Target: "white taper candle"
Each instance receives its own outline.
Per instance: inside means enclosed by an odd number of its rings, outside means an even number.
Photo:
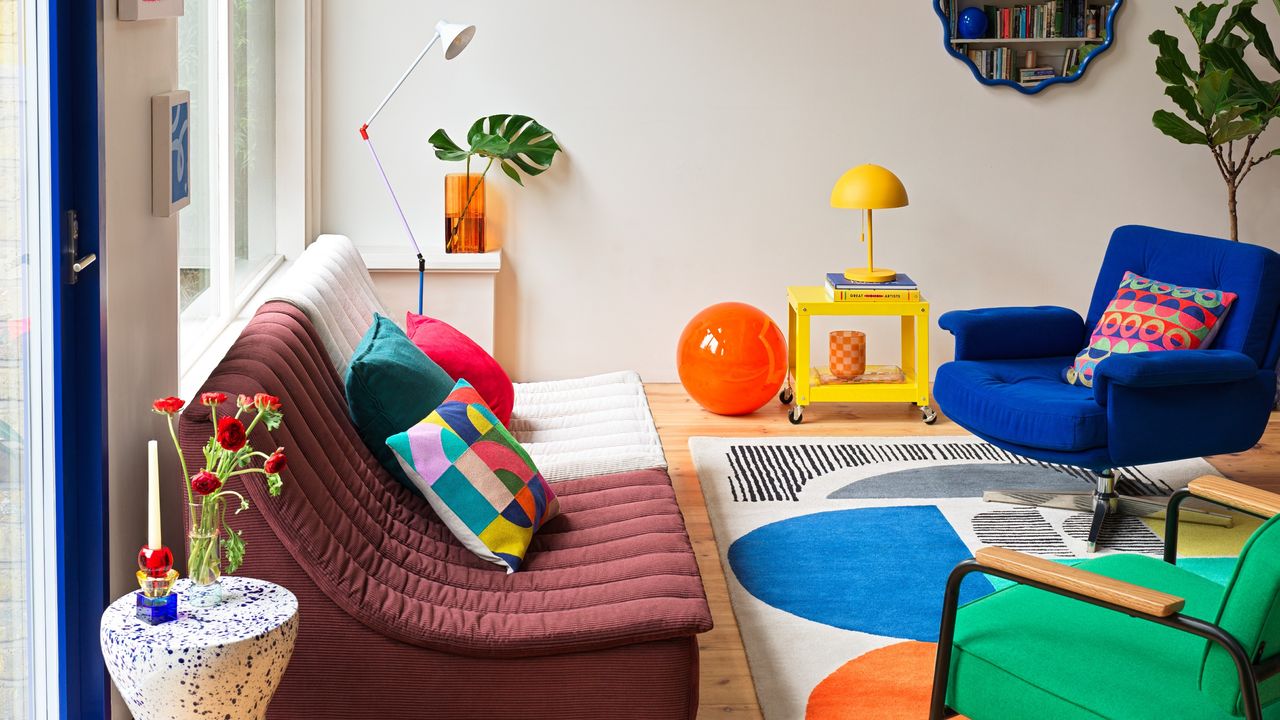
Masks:
[[[147,545],[152,548],[162,547],[161,530],[160,497],[158,455],[158,446],[157,441],[151,439],[148,443],[148,534]]]

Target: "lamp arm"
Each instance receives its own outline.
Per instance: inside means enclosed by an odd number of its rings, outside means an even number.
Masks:
[[[374,121],[386,105],[420,63],[435,44],[442,37],[437,30],[429,44],[424,48],[400,77],[390,91],[384,98],[372,114],[364,124],[362,130],[367,129]]]

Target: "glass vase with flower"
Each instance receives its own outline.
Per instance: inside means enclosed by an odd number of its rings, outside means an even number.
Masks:
[[[233,573],[242,564],[246,548],[241,534],[230,527],[228,517],[249,508],[249,501],[242,493],[228,486],[238,477],[243,482],[252,476],[261,475],[271,497],[279,496],[282,488],[281,473],[288,463],[282,447],[269,454],[254,450],[248,442],[248,436],[261,423],[269,430],[277,430],[283,418],[280,399],[265,393],[237,396],[235,413],[219,417],[219,409],[229,398],[224,392],[204,392],[198,400],[208,408],[215,431],[203,448],[204,466],[194,474],[190,474],[172,420],[184,403],[180,398],[170,397],[153,402],[153,410],[166,416],[169,432],[178,453],[186,483],[188,518],[188,577],[191,583],[187,591],[187,603],[197,607],[217,605],[223,601],[220,579],[226,563],[226,572]]]

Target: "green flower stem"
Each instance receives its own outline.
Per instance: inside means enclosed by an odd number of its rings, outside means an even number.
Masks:
[[[167,423],[170,435],[180,460],[181,466],[183,473],[183,485],[186,491],[187,498],[190,517],[190,526],[194,528],[196,521],[190,485],[190,477],[185,460],[184,454],[178,440],[173,424],[173,416],[170,414],[166,414]]]

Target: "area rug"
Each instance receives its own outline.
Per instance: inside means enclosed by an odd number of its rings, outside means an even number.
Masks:
[[[863,720],[917,720],[926,714],[943,589],[950,569],[983,545],[1000,545],[1067,562],[1085,556],[1088,514],[982,502],[983,489],[1093,488],[1094,476],[1087,470],[1029,460],[970,437],[733,439],[694,437],[689,443],[715,533],[734,608],[762,709],[769,720],[852,718]],[[1242,520],[1232,529],[1184,524],[1181,546],[1189,568],[1224,583],[1238,550],[1257,524]],[[1198,459],[1121,469],[1119,483],[1123,495],[1165,495],[1203,474],[1217,474],[1208,462]],[[1121,517],[1104,527],[1103,552],[1160,553],[1163,522]],[[1004,585],[1003,581],[973,575],[963,585],[962,601],[973,600]]]

